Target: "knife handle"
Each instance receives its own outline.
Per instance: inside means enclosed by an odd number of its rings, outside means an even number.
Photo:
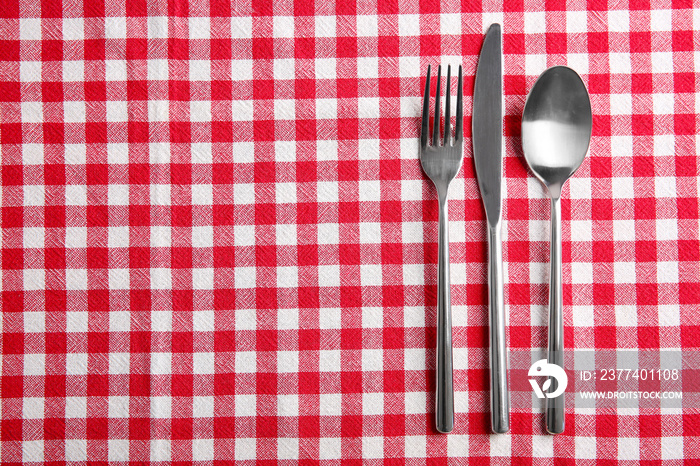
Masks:
[[[447,433],[452,432],[454,425],[453,359],[452,354],[452,331],[450,285],[449,250],[448,224],[447,191],[446,186],[444,190],[438,189],[439,210],[438,231],[438,251],[437,310],[436,387],[436,427],[439,432]]]
[[[490,370],[491,429],[495,433],[504,433],[509,431],[509,420],[510,402],[507,373],[508,365],[506,348],[505,315],[503,291],[503,277],[501,231],[501,224],[498,222],[493,225],[489,224],[488,245],[488,254],[489,258],[488,267],[489,313],[489,348]]]

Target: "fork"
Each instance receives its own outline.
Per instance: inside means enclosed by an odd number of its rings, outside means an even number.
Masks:
[[[448,205],[447,201],[449,185],[460,170],[463,155],[463,102],[462,69],[461,64],[459,68],[456,113],[456,120],[454,140],[451,136],[450,111],[450,98],[451,70],[448,64],[447,72],[445,100],[446,100],[444,135],[440,138],[440,117],[441,113],[440,96],[441,65],[438,66],[435,100],[435,110],[432,131],[432,144],[429,143],[430,65],[428,67],[424,94],[421,129],[421,146],[420,159],[423,170],[433,183],[437,191],[439,207],[438,238],[437,323],[436,398],[436,429],[444,433],[452,432],[454,425],[454,404],[452,362],[452,335],[449,256],[448,219]]]

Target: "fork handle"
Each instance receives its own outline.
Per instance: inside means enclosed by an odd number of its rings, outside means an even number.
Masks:
[[[491,428],[494,433],[504,433],[509,431],[509,419],[510,403],[507,373],[508,366],[506,349],[505,316],[503,289],[503,277],[501,231],[501,223],[489,224],[488,243],[488,282],[489,304],[489,341],[490,377]]]
[[[452,355],[452,328],[451,311],[449,253],[447,187],[438,190],[439,208],[438,237],[437,325],[437,345],[436,384],[436,429],[444,434],[452,431],[454,426],[453,360]]]

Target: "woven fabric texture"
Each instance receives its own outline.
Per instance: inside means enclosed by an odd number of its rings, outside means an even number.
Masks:
[[[300,461],[347,464],[474,462],[497,464],[691,464],[700,458],[700,413],[698,409],[580,409],[568,402],[565,434],[546,435],[542,403],[513,404],[509,435],[489,435],[486,226],[472,159],[471,122],[474,75],[484,32],[493,21],[503,26],[505,114],[503,236],[508,345],[512,351],[546,352],[549,254],[549,200],[523,160],[519,122],[528,90],[546,67],[567,64],[581,75],[589,90],[594,116],[590,153],[563,193],[564,335],[567,350],[697,351],[700,344],[700,252],[698,198],[700,8],[691,0],[358,1],[3,0],[0,6],[0,113],[2,257],[1,291],[0,460],[4,464],[162,464]],[[453,434],[438,434],[433,427],[438,197],[419,163],[420,107],[427,66],[464,65],[465,143],[463,167],[449,190],[456,421]]]

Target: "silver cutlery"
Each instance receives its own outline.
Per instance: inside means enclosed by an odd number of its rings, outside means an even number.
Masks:
[[[548,341],[548,363],[564,367],[563,319],[562,312],[561,214],[560,201],[562,189],[567,180],[581,165],[588,150],[592,129],[592,114],[589,96],[585,86],[578,74],[568,67],[557,66],[548,69],[542,73],[528,94],[522,117],[522,141],[524,156],[532,172],[544,185],[551,199],[551,226]],[[554,398],[547,398],[546,425],[548,432],[552,434],[562,433],[565,427],[564,408],[564,394]],[[556,390],[556,379],[551,379],[550,394]]]
[[[486,214],[488,229],[488,283],[490,386],[491,428],[494,433],[506,433],[509,429],[509,419],[510,401],[507,376],[508,362],[506,347],[501,231],[501,208],[502,200],[501,189],[503,146],[502,38],[500,24],[491,24],[485,37],[478,62],[474,91],[473,104],[472,132],[474,161],[478,183]]]
[[[447,201],[449,185],[460,169],[463,155],[463,99],[462,68],[460,64],[457,86],[456,119],[454,139],[451,135],[450,112],[450,65],[447,70],[445,121],[444,136],[440,138],[440,118],[441,114],[440,95],[441,66],[438,66],[434,118],[432,130],[432,144],[429,140],[430,66],[428,66],[423,103],[421,131],[421,146],[420,159],[423,170],[433,183],[437,191],[439,207],[438,238],[437,321],[436,405],[436,429],[444,433],[452,432],[454,425],[454,403],[452,361],[452,335],[451,312],[448,228],[448,205]]]

